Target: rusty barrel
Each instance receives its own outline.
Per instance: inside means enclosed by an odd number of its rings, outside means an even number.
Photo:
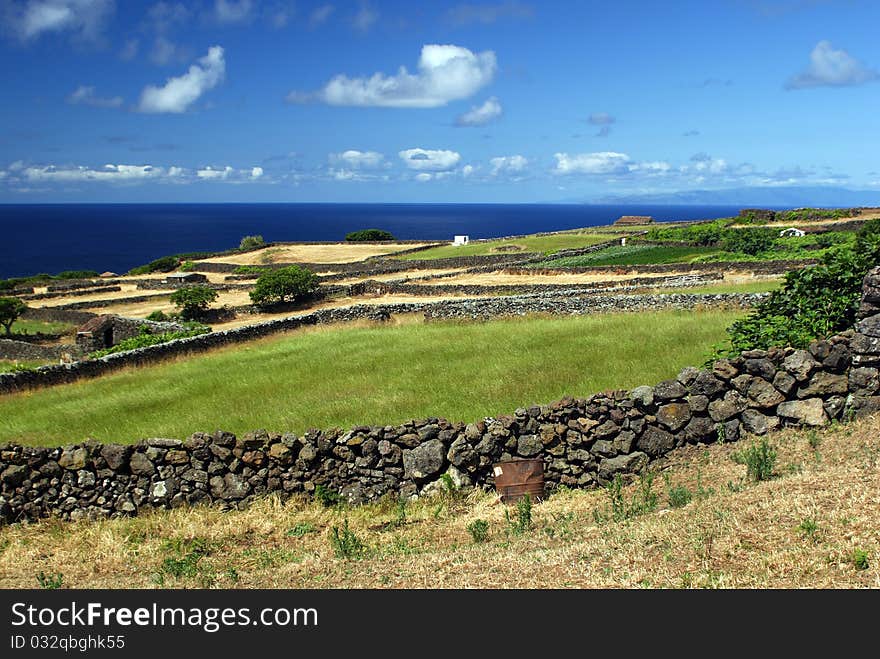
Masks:
[[[544,497],[543,459],[537,458],[535,459],[523,459],[503,461],[495,464],[493,468],[496,490],[500,496],[502,502],[509,504],[518,502],[525,494],[529,494],[533,501],[542,501]]]

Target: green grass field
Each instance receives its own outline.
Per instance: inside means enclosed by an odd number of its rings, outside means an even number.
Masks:
[[[613,265],[633,265],[674,263],[687,262],[699,257],[706,257],[718,252],[718,249],[699,247],[662,246],[631,244],[624,246],[613,246],[594,253],[578,256],[547,260],[534,266],[539,268],[548,267],[583,267]]]
[[[54,334],[64,334],[71,333],[75,330],[76,326],[69,323],[57,322],[47,322],[22,319],[18,319],[12,324],[11,329],[13,334],[33,334],[37,333]],[[5,332],[0,332],[0,337],[5,336]]]
[[[724,329],[743,313],[716,310],[699,312],[669,311],[647,313],[516,319],[479,323],[403,323],[391,327],[357,326],[304,331],[176,361],[114,373],[98,379],[0,397],[0,440],[42,445],[61,445],[93,438],[103,442],[130,442],[149,437],[184,438],[194,432],[221,429],[239,433],[261,428],[279,432],[369,424],[388,424],[434,416],[465,421],[511,412],[518,407],[550,402],[566,395],[583,396],[609,389],[629,388],[675,376],[682,366],[703,363],[712,345],[724,339]]]
[[[543,236],[529,236],[521,238],[506,240],[495,240],[483,242],[473,242],[467,245],[457,246],[449,245],[403,255],[397,257],[406,260],[422,260],[494,254],[504,254],[506,249],[518,246],[518,250],[510,249],[510,253],[534,253],[551,254],[560,250],[581,248],[618,238],[624,234],[578,233],[562,233]]]
[[[8,360],[0,360],[0,373],[4,373],[13,372],[20,369],[36,368],[45,365],[46,362],[34,361]]]

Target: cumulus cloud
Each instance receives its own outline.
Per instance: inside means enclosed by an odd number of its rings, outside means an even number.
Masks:
[[[122,106],[124,101],[122,97],[118,96],[108,98],[106,97],[100,97],[95,94],[95,88],[92,86],[79,86],[75,91],[68,96],[67,102],[71,104],[78,104],[106,108],[118,108]]]
[[[140,112],[153,113],[183,113],[206,92],[219,84],[225,77],[224,49],[219,46],[212,46],[207,55],[199,59],[198,63],[191,66],[185,75],[168,79],[163,87],[147,86],[142,93],[139,108]]]
[[[367,78],[350,78],[343,74],[335,76],[320,90],[312,95],[294,91],[288,95],[288,102],[302,102],[308,100],[316,100],[330,105],[417,108],[432,108],[446,105],[451,101],[467,98],[492,81],[497,69],[496,55],[493,51],[474,53],[463,46],[430,44],[422,46],[417,73],[411,73],[402,65],[396,75],[389,76],[378,72]]]
[[[379,152],[369,151],[348,150],[340,153],[330,154],[330,162],[343,165],[353,169],[376,169],[382,167],[385,163],[385,156]]]
[[[234,169],[230,166],[226,166],[222,169],[216,169],[209,166],[196,171],[196,176],[202,180],[224,180],[229,178],[234,173]]]
[[[335,10],[334,6],[330,4],[324,4],[313,9],[309,16],[309,25],[311,28],[315,28],[325,23],[330,17]]]
[[[9,7],[8,26],[21,39],[26,41],[37,38],[45,33],[56,33],[68,31],[85,40],[94,40],[99,37],[106,21],[115,9],[115,0],[28,0],[21,4],[16,3]]]
[[[238,169],[227,166],[218,169],[210,166],[194,170],[174,165],[165,167],[148,164],[109,164],[99,167],[76,165],[60,166],[52,164],[26,166],[20,162],[11,164],[2,174],[11,182],[21,184],[69,184],[74,183],[135,184],[151,182],[185,184],[203,181],[220,181],[232,184],[238,184],[266,180],[273,182],[260,166]]]
[[[806,70],[794,76],[786,83],[785,88],[791,90],[822,86],[840,87],[845,86],[853,86],[880,79],[880,72],[863,64],[842,49],[835,50],[829,41],[823,40],[816,45],[810,56],[810,63]]]
[[[253,6],[252,0],[215,0],[213,15],[216,21],[222,24],[228,24],[244,22],[250,19]]]
[[[352,20],[352,24],[357,31],[364,33],[368,32],[378,19],[380,14],[375,10],[366,2],[361,2],[359,10],[354,16]]]
[[[559,153],[553,154],[557,162],[553,172],[560,175],[577,174],[598,174],[602,175],[628,173],[631,160],[627,154],[612,152],[596,152],[570,155],[566,153]]]
[[[21,173],[24,178],[31,182],[134,182],[160,178],[167,173],[163,168],[145,165],[108,164],[99,169],[94,169],[82,166],[66,168],[61,168],[51,165],[41,167],[33,166],[23,169]]]
[[[456,126],[481,126],[490,122],[501,115],[503,111],[500,103],[496,97],[491,97],[485,101],[482,105],[474,106],[467,112],[459,116],[456,121]]]
[[[492,166],[492,175],[496,176],[502,173],[516,173],[523,172],[526,168],[528,164],[528,159],[521,155],[514,155],[510,156],[504,156],[491,158],[489,162]]]
[[[512,0],[497,4],[460,4],[447,11],[447,19],[455,25],[491,24],[505,18],[525,19],[530,18],[535,14],[532,6]]]
[[[460,153],[449,150],[428,150],[420,148],[412,148],[414,149],[402,150],[398,154],[408,168],[424,172],[443,172],[453,169],[459,162],[461,158]]]

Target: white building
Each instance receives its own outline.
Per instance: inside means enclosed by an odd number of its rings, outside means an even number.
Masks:
[[[455,235],[454,240],[452,244],[455,246],[459,246],[468,244],[469,240],[469,235]]]

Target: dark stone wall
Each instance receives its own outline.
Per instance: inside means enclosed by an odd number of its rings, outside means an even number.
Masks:
[[[131,446],[89,443],[53,448],[39,448],[8,444],[0,446],[0,521],[33,520],[52,515],[71,520],[137,514],[140,510],[212,503],[236,509],[246,507],[253,498],[273,492],[285,497],[297,492],[313,493],[320,484],[355,504],[385,496],[414,497],[439,489],[446,474],[459,486],[493,487],[495,462],[519,458],[542,458],[546,487],[590,487],[605,484],[617,476],[631,480],[673,449],[689,444],[739,440],[746,433],[760,436],[784,426],[821,426],[880,409],[880,316],[865,307],[856,329],[810,344],[808,349],[785,348],[747,351],[734,359],[717,360],[710,369],[686,367],[675,378],[628,391],[620,390],[515,409],[513,413],[464,423],[434,417],[386,426],[358,426],[348,429],[310,430],[303,435],[259,430],[238,437],[228,432],[196,433],[185,439],[150,438]],[[865,300],[880,300],[880,267],[865,278]]]
[[[195,433],[185,439],[146,439],[132,446],[86,443],[54,448],[0,445],[0,519],[11,522],[53,515],[70,520],[136,514],[141,510],[207,503],[242,509],[255,497],[270,493],[312,493],[320,484],[355,504],[387,496],[414,497],[439,488],[444,473],[460,486],[493,487],[493,464],[514,458],[542,458],[546,487],[590,487],[607,483],[617,475],[630,480],[667,452],[687,444],[737,440],[745,433],[761,435],[783,426],[819,426],[878,409],[880,347],[870,344],[871,354],[854,352],[864,341],[880,339],[852,331],[823,341],[815,341],[808,350],[785,349],[747,352],[735,359],[716,361],[711,369],[684,368],[677,378],[627,391],[615,391],[515,409],[511,414],[464,423],[434,417],[393,425],[307,431],[304,435],[258,430],[239,437],[227,432]]]

